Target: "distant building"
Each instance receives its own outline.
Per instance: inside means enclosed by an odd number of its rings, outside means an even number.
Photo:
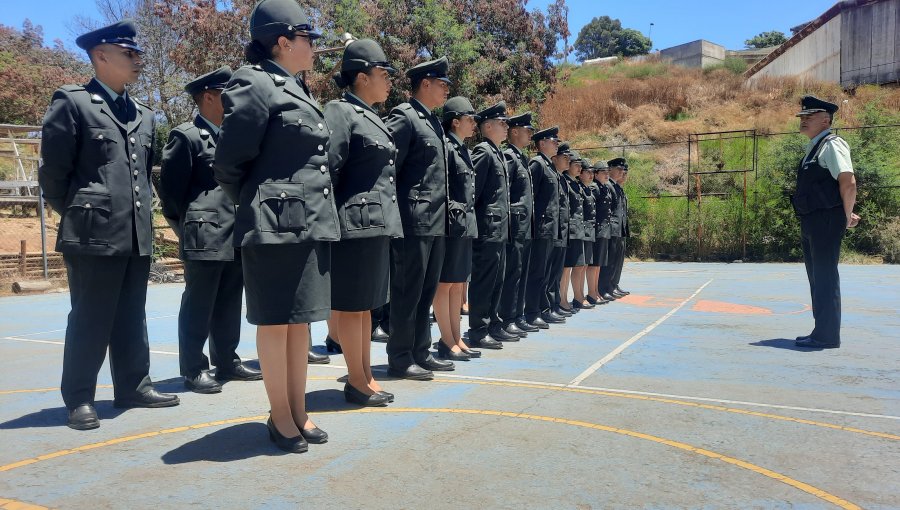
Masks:
[[[662,58],[672,61],[672,63],[686,67],[703,68],[723,62],[726,57],[726,51],[724,47],[702,39],[660,50],[660,54]]]
[[[763,77],[796,76],[830,82],[849,88],[864,84],[876,84],[897,83],[900,79],[900,0],[842,0],[809,23],[797,27],[791,38],[745,72],[745,76],[752,82]]]

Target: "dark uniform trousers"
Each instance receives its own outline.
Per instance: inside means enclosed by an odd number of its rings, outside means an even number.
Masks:
[[[841,242],[846,229],[847,218],[842,207],[827,209],[821,209],[800,217],[801,229],[801,242],[805,265],[810,286],[815,327],[811,334],[814,339],[823,343],[840,344],[841,301],[838,266]]]
[[[180,371],[183,376],[195,377],[203,370],[209,369],[210,361],[203,352],[203,347],[208,337],[210,355],[213,365],[224,371],[231,370],[234,364],[241,362],[236,353],[240,338],[243,277],[240,255],[236,252],[234,261],[184,260],[185,288],[178,320],[179,328],[179,347]]]
[[[538,317],[541,313],[550,309],[550,303],[547,291],[550,278],[549,266],[553,240],[551,239],[536,238],[531,241],[531,253],[525,288],[525,315],[527,320],[531,321]]]
[[[65,253],[63,257],[67,267],[72,309],[68,316],[64,352],[61,392],[66,406],[71,409],[81,404],[94,402],[98,374],[109,348],[111,370],[116,396],[128,398],[133,392],[141,393],[152,388],[149,376],[149,353],[145,309],[147,285],[151,261],[150,256],[100,256]]]
[[[608,293],[615,289],[619,278],[621,277],[621,273],[625,252],[625,238],[613,236],[609,239],[608,248],[608,256],[607,265],[602,267],[599,278],[598,290],[602,293]]]
[[[491,325],[500,323],[499,308],[506,263],[506,243],[474,239],[471,282],[469,288],[469,319],[470,329],[477,334],[486,334],[485,328]]]
[[[548,301],[551,307],[555,307],[559,306],[561,302],[566,300],[566,297],[560,295],[560,283],[564,269],[566,246],[553,246],[548,262],[548,267],[549,279],[546,291]]]
[[[431,343],[430,324],[430,307],[436,292],[444,259],[446,237],[438,236],[423,236],[408,235],[404,237],[391,240],[392,273],[391,281],[390,339],[386,348],[390,365],[402,368],[424,360],[428,357]]]
[[[508,242],[505,247],[506,257],[506,265],[499,307],[499,317],[505,323],[515,320],[524,315],[526,284],[529,267],[531,240],[518,239]]]
[[[618,288],[620,282],[626,254],[626,237],[616,238],[617,249],[616,247],[616,262],[615,271],[612,277],[611,286],[610,290]]]

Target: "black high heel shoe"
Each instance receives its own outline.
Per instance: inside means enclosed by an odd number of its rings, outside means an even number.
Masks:
[[[471,358],[479,358],[482,356],[482,352],[477,350],[469,349],[462,349],[462,352],[466,354]]]
[[[312,444],[322,444],[327,442],[329,437],[327,433],[323,430],[317,427],[310,429],[304,429],[299,426],[302,437],[309,443]]]
[[[376,393],[384,396],[387,397],[389,403],[394,401],[394,394],[387,392],[382,390]]]
[[[437,348],[438,356],[439,357],[446,360],[457,361],[470,361],[471,356],[464,352],[463,351],[457,352],[452,351],[446,344],[442,342],[438,342]]]
[[[342,354],[342,349],[340,344],[335,341],[329,336],[325,340],[326,351],[330,353],[335,353]]]
[[[371,395],[368,395],[357,389],[347,382],[344,387],[345,400],[349,403],[357,404],[366,407],[381,407],[386,406],[389,401],[389,397],[381,393],[375,393]]]
[[[305,439],[302,434],[292,438],[288,438],[284,436],[278,431],[270,417],[267,422],[267,426],[270,440],[281,450],[290,453],[304,453],[308,451],[308,443]]]

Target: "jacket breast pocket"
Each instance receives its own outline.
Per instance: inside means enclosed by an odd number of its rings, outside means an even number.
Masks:
[[[123,156],[125,152],[120,146],[117,140],[118,134],[115,130],[102,127],[88,127],[88,132],[91,134],[87,144],[87,152],[91,160],[100,164],[104,164],[115,159],[121,151]]]
[[[384,216],[380,196],[377,191],[357,195],[347,201],[343,209],[345,230],[352,231],[373,228],[381,228],[385,227]]]
[[[185,214],[184,224],[182,233],[183,237],[183,246],[185,251],[216,251],[220,249],[222,245],[222,241],[220,237],[220,225],[217,211],[213,210],[188,210]]]
[[[479,224],[479,233],[484,232],[484,236],[481,237],[491,238],[495,237],[501,233],[501,229],[503,226],[503,219],[502,208],[495,206],[487,206]]]
[[[63,242],[89,245],[108,245],[110,233],[111,197],[110,193],[95,191],[81,190],[76,192],[66,210],[61,222],[61,238]]]
[[[300,183],[285,182],[283,183],[266,183],[260,184],[258,190],[259,200],[258,227],[261,232],[297,232],[307,230],[306,209],[304,190],[304,185]]]
[[[411,217],[415,220],[415,225],[430,225],[431,221],[431,192],[427,190],[413,190],[409,192],[408,200],[409,208]]]
[[[306,115],[305,116],[301,110],[290,110],[281,112],[282,126],[286,128],[291,128],[299,130],[305,129],[311,131],[320,131],[324,126],[324,121],[312,119],[312,116]]]

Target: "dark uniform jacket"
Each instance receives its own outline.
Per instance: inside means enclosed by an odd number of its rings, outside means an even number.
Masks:
[[[612,198],[610,221],[610,231],[611,237],[623,237],[625,232],[626,216],[625,201],[623,195],[619,194],[620,187],[611,179],[606,183]]]
[[[623,188],[616,183],[612,182],[618,198],[617,209],[621,219],[621,237],[630,237],[630,228],[628,214],[628,200]]]
[[[402,229],[397,201],[395,167],[396,150],[390,132],[372,108],[351,93],[345,93],[342,99],[329,102],[325,107],[324,114],[331,133],[329,151],[335,198],[340,224],[342,239],[366,238],[383,236],[402,237]]]
[[[596,200],[590,187],[579,180],[580,190],[583,198],[584,234],[583,240],[593,242],[597,239],[596,234]],[[591,185],[595,184],[592,180]]]
[[[553,246],[558,247],[565,247],[568,245],[570,216],[570,209],[568,187],[566,183],[567,177],[557,172],[556,176],[558,183],[557,191],[559,196],[558,229],[558,233],[554,240]]]
[[[120,121],[114,112],[118,109],[100,83],[95,79],[84,86],[66,85],[55,92],[43,122],[41,155],[43,162],[39,170],[39,182],[45,199],[61,216],[56,246],[56,251],[87,255],[133,255],[150,256],[152,252],[152,229],[150,173],[152,166],[155,125],[154,112],[147,106],[130,97],[126,104],[125,122]]]
[[[478,239],[493,242],[505,242],[509,240],[510,219],[509,214],[510,208],[506,161],[498,146],[487,140],[478,144],[473,150],[472,156],[475,172],[475,214],[478,227]]]
[[[330,177],[328,155],[329,133],[322,110],[301,81],[289,75],[272,61],[267,60],[258,65],[242,67],[236,71],[222,95],[225,116],[215,157],[215,177],[227,195],[239,206],[235,222],[234,241],[237,246],[264,244],[292,244],[310,241],[338,241],[340,233]]]
[[[585,230],[584,221],[585,217],[584,208],[584,197],[581,190],[581,186],[580,182],[577,178],[573,178],[567,174],[563,174],[563,180],[566,186],[568,204],[569,206],[569,216],[567,240],[585,240]]]
[[[207,260],[234,261],[233,232],[236,207],[215,181],[213,171],[217,137],[205,120],[198,115],[193,122],[181,124],[170,132],[168,142],[164,149],[161,167],[159,195],[162,201],[162,215],[173,225],[179,238],[180,257],[184,260]]]
[[[506,158],[508,173],[510,208],[510,231],[511,239],[520,240],[527,240],[532,239],[534,230],[534,201],[532,180],[527,157],[515,146],[509,145],[503,153]]]
[[[447,212],[447,156],[446,139],[441,124],[434,114],[418,101],[413,99],[408,103],[404,103],[392,109],[385,122],[394,139],[397,150],[395,165],[397,173],[397,197],[404,235],[427,236],[444,236],[446,232]]]
[[[535,238],[555,240],[560,238],[559,225],[559,198],[560,194],[558,177],[551,160],[542,153],[539,153],[529,161],[529,170],[532,176],[534,203]]]
[[[611,236],[611,225],[612,211],[614,202],[612,189],[608,186],[595,181],[590,184],[591,191],[595,199],[595,205],[596,219],[595,223],[596,229],[596,239],[609,239]]]
[[[468,148],[454,133],[448,133],[448,194],[449,198],[448,215],[449,215],[447,237],[459,237],[474,238],[478,237],[475,209],[475,172]]]

